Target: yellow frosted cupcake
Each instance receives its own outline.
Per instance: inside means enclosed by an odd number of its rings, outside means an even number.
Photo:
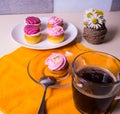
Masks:
[[[26,25],[24,28],[24,36],[27,43],[31,44],[35,44],[40,42],[41,40],[41,35],[40,28],[38,26],[32,25]]]
[[[55,26],[53,27],[48,29],[47,34],[48,41],[49,41],[56,44],[59,43],[63,42],[64,40],[64,31],[62,27],[60,26]]]

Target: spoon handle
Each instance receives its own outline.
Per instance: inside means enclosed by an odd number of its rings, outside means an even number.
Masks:
[[[39,109],[38,114],[44,114],[45,108],[45,99],[47,87],[45,85],[44,90],[44,92],[42,100],[41,105]]]

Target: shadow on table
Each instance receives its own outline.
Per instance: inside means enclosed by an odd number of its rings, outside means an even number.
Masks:
[[[105,42],[109,42],[113,40],[114,39],[117,32],[118,32],[117,28],[113,27],[107,29],[107,33],[105,38]]]
[[[77,42],[81,42],[82,40],[82,31],[81,33],[78,29],[78,33],[76,39]]]

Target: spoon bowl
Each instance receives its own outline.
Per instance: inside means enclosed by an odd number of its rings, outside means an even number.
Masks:
[[[44,76],[40,78],[40,84],[44,86],[48,86],[46,87],[53,85],[57,83],[57,81],[54,77],[50,76]]]

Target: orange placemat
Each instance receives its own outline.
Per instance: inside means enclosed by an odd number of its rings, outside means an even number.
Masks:
[[[40,51],[42,50],[35,50],[29,49],[22,47],[19,48],[15,51],[10,54],[6,55],[0,59],[0,112],[3,112],[3,114],[37,114],[42,98],[44,88],[40,85],[37,84],[31,80],[27,73],[27,67],[28,63],[31,59],[33,57],[38,54],[42,55],[46,53],[58,52],[59,53],[68,54],[70,63],[69,63],[70,65],[75,56],[81,53],[92,50],[80,44],[75,42],[72,43],[68,45],[57,49]],[[71,85],[70,87],[64,88],[54,89],[48,88],[46,98],[46,104],[47,114],[80,114],[76,109],[73,102],[72,95],[72,90]]]

